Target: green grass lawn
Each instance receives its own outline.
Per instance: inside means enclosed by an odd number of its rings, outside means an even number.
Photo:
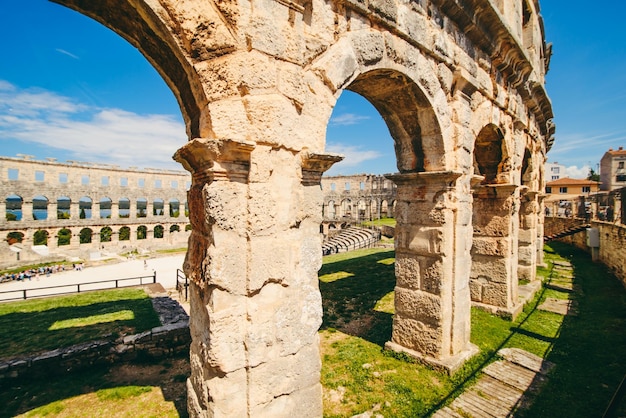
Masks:
[[[574,268],[574,281],[583,291],[576,295],[543,288],[516,321],[512,322],[472,308],[472,341],[481,351],[452,377],[432,370],[403,355],[383,350],[384,343],[391,338],[394,284],[394,252],[386,249],[367,249],[327,256],[319,273],[324,312],[321,331],[322,373],[321,379],[324,389],[324,416],[329,417],[348,417],[368,411],[387,417],[425,417],[449,402],[478,378],[482,367],[495,360],[497,350],[503,347],[519,347],[556,363],[547,382],[529,409],[515,415],[525,417],[561,417],[584,418],[602,415],[626,370],[626,292],[620,282],[601,264],[593,263],[587,254],[564,245],[556,244],[546,248],[547,268],[537,269],[546,280],[558,279],[551,267],[552,260],[570,260]],[[159,383],[127,380],[122,383],[112,383],[105,370],[94,369],[84,373],[57,378],[54,383],[36,382],[0,390],[0,402],[7,416],[39,406],[45,409],[33,410],[33,416],[80,416],[87,404],[94,414],[114,415],[117,408],[125,411],[126,416],[169,416],[184,415],[184,398],[175,410],[165,408],[171,399],[158,395]],[[44,334],[81,329],[67,321],[70,317],[82,317],[86,328],[116,324],[114,311],[124,318],[131,310],[136,317],[141,312],[123,304],[112,310],[90,310],[78,315],[62,315],[44,320],[38,326]],[[577,298],[579,315],[566,317],[538,310],[538,305],[547,298]],[[22,314],[31,319],[53,312],[72,312],[80,307],[49,307],[36,314],[27,310]],[[7,333],[0,336],[2,343],[13,334]],[[117,387],[119,392],[98,392]],[[61,329],[47,331],[54,324]],[[621,417],[626,412],[622,401]],[[25,321],[19,329],[28,328]]]
[[[73,295],[6,303],[0,303],[0,358],[4,359],[51,350],[84,342],[117,336],[121,334],[132,334],[141,332],[160,325],[158,316],[154,311],[149,296],[142,290],[133,288],[90,292]]]

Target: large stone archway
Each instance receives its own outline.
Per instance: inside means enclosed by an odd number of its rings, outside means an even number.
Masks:
[[[161,74],[180,102],[190,141],[174,156],[193,176],[188,198],[192,231],[184,270],[191,279],[192,376],[189,380],[189,409],[191,416],[322,416],[318,332],[322,314],[317,272],[321,264],[320,223],[322,219],[320,176],[341,157],[324,153],[325,128],[337,98],[344,89],[352,89],[369,99],[385,119],[395,142],[399,174],[391,177],[398,187],[396,319],[389,347],[410,353],[430,363],[454,370],[473,351],[469,341],[470,276],[472,236],[472,198],[475,127],[506,118],[519,130],[531,132],[532,152],[545,155],[552,142],[551,107],[543,85],[549,59],[537,2],[513,1],[505,5],[489,0],[469,0],[462,5],[444,0],[387,2],[271,0],[216,2],[205,0],[111,0],[96,2],[85,0],[57,0],[109,26],[139,49]],[[522,161],[523,146],[517,146],[518,136],[511,137],[511,161]],[[474,115],[481,103],[490,103],[490,116]],[[510,176],[510,183],[519,187],[520,177]],[[519,192],[511,197],[518,206]],[[507,232],[515,242],[515,229]]]

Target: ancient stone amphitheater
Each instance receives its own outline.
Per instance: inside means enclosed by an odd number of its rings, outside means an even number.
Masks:
[[[365,97],[379,110],[394,140],[398,173],[388,177],[397,187],[395,315],[389,349],[402,351],[434,365],[454,370],[477,350],[470,343],[470,301],[514,313],[518,308],[518,279],[534,280],[535,265],[541,261],[543,165],[553,140],[552,109],[544,85],[550,57],[537,0],[159,0],[56,0],[111,28],[140,50],[167,82],[180,104],[190,140],[174,156],[193,176],[188,196],[191,233],[185,271],[192,281],[190,327],[192,336],[188,407],[191,416],[322,416],[318,333],[323,312],[316,274],[321,265],[322,173],[341,157],[324,152],[326,126],[338,97],[346,88]]]
[[[186,193],[191,183],[191,176],[185,171],[123,169],[119,167],[78,162],[62,163],[55,161],[35,161],[26,156],[20,158],[0,157],[0,235],[0,266],[9,266],[30,261],[42,261],[74,257],[86,260],[108,253],[119,253],[164,248],[185,247],[190,233]]]

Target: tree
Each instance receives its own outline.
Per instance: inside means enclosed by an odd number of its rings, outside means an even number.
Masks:
[[[590,167],[589,172],[587,178],[589,180],[597,182],[600,182],[600,175],[596,173],[594,169]]]

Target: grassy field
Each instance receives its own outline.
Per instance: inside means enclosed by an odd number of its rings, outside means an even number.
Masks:
[[[626,370],[626,292],[620,283],[604,266],[592,262],[587,254],[563,245],[556,244],[545,249],[548,267],[538,271],[548,281],[555,277],[551,266],[552,260],[570,260],[574,268],[574,281],[583,291],[575,294],[543,289],[514,323],[479,310],[472,310],[472,341],[481,352],[452,377],[433,371],[403,355],[383,350],[384,343],[390,339],[393,313],[394,252],[383,249],[368,249],[327,256],[319,273],[324,312],[323,324],[320,331],[322,358],[322,382],[324,389],[324,416],[329,417],[347,417],[368,411],[387,417],[425,417],[449,402],[480,375],[480,369],[495,359],[497,350],[503,347],[519,347],[556,363],[547,383],[529,410],[516,414],[523,417],[589,417],[602,415]],[[184,380],[188,372],[188,361],[182,360],[176,363],[152,365],[151,379],[140,369],[130,371],[95,369],[83,374],[59,378],[55,383],[37,382],[3,389],[0,393],[0,416],[13,416],[16,412],[30,411],[30,416],[84,416],[83,411],[90,411],[88,416],[185,416]],[[540,311],[536,307],[547,298],[577,298],[579,315],[571,317]],[[100,313],[93,312],[82,317],[99,317]],[[621,417],[626,412],[622,401]],[[110,411],[125,411],[122,415]]]

